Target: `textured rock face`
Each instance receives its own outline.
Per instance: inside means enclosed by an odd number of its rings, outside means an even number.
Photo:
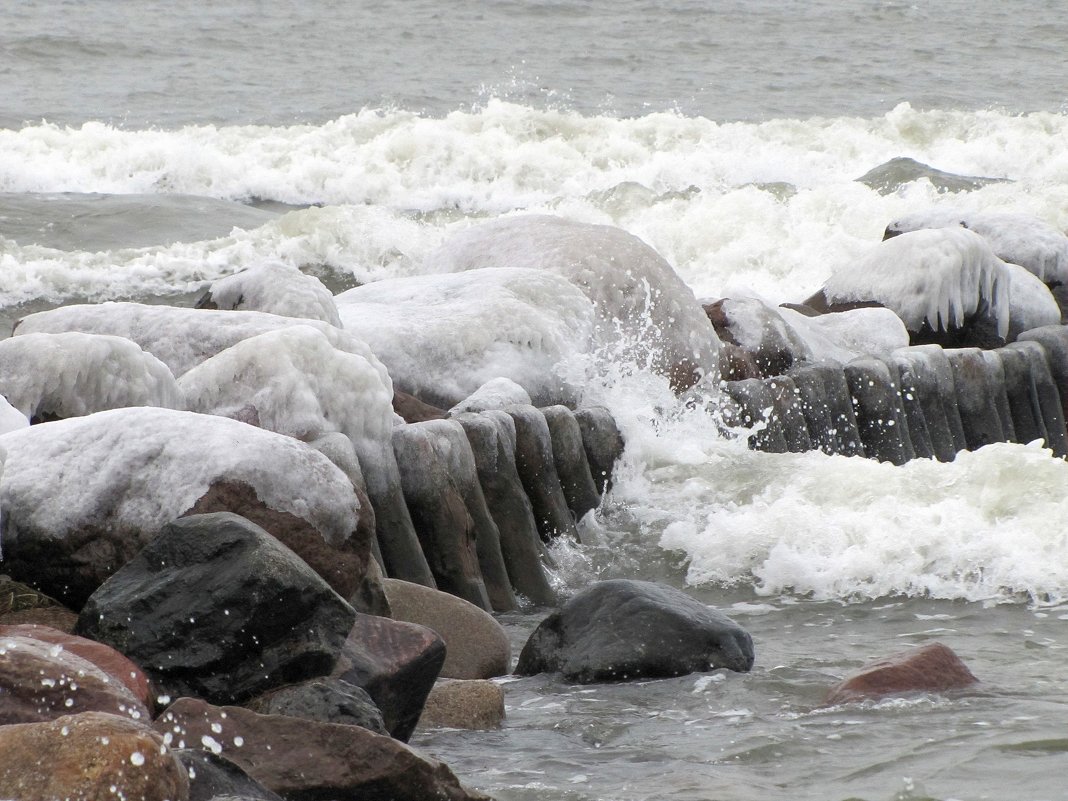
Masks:
[[[117,716],[96,712],[59,717],[52,721],[0,727],[0,790],[6,798],[30,801],[61,799],[65,801],[98,801],[110,798],[123,798],[129,801],[187,801],[189,794],[187,772],[165,744],[162,736],[146,726]]]
[[[78,632],[115,647],[142,665],[160,687],[173,695],[195,695],[226,702],[241,700],[280,685],[328,673],[334,664],[357,613],[291,551],[259,527],[233,514],[220,513],[188,517],[171,524],[89,599],[79,619]]]
[[[574,414],[566,407],[557,405],[542,409],[550,431],[554,462],[568,506],[576,520],[580,520],[585,514],[599,505],[601,496],[594,483],[582,439],[582,432]]]
[[[464,789],[445,764],[423,757],[398,741],[358,727],[316,722],[280,716],[261,715],[239,707],[214,707],[196,699],[183,698],[171,705],[156,721],[157,731],[170,734],[174,742],[213,751],[235,763],[265,787],[291,801],[316,801],[323,799],[374,801],[398,801],[402,799],[440,799],[444,801],[475,801],[486,797]]]
[[[592,476],[598,491],[603,494],[611,485],[611,477],[613,466],[623,453],[625,442],[610,412],[602,407],[585,407],[575,412],[576,419],[579,424]]]
[[[319,678],[278,689],[245,704],[247,708],[262,714],[283,715],[330,723],[357,725],[380,734],[388,735],[381,712],[365,690],[339,679],[329,678]]]
[[[577,539],[577,529],[567,504],[554,461],[551,436],[547,421],[541,411],[531,406],[515,406],[507,410],[514,423],[516,435],[515,452],[517,470],[534,512],[536,525],[543,541],[548,542],[561,535]]]
[[[718,668],[747,672],[753,664],[754,654],[751,636],[729,618],[673,588],[647,582],[624,580],[601,581],[572,598],[562,609],[546,618],[528,639],[515,670],[518,675],[560,671],[566,680],[582,683],[675,676]]]
[[[440,671],[445,658],[445,643],[435,632],[426,627],[368,615],[358,615],[331,676],[365,689],[381,711],[387,731],[395,738],[406,741],[416,726],[425,701]]]
[[[503,628],[493,617],[474,605],[452,595],[414,584],[387,578],[384,584],[394,619],[427,627],[442,637],[446,647],[446,657],[440,673],[444,677],[458,679],[484,679],[507,674],[510,668],[511,654],[509,639]]]
[[[912,693],[936,693],[965,688],[978,683],[977,679],[954,651],[940,643],[934,643],[915,650],[894,655],[870,664],[832,689],[827,695],[825,703],[831,705]]]
[[[186,749],[177,749],[173,751],[188,773],[190,778],[189,801],[284,801],[279,795],[267,789],[247,775],[245,771],[229,760],[209,751]]]
[[[505,717],[504,690],[497,684],[484,680],[464,680],[442,679],[435,686],[428,698],[420,722],[420,728],[439,727],[478,730],[499,729]]]

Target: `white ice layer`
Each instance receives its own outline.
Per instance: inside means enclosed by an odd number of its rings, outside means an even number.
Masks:
[[[22,428],[30,427],[29,418],[9,403],[3,395],[0,395],[0,435]],[[3,451],[0,447],[0,466],[2,466],[3,456]]]
[[[589,349],[593,327],[593,307],[584,294],[565,279],[543,271],[524,269],[499,269],[386,280],[351,289],[335,297],[346,331],[364,340],[387,367],[396,385],[402,390],[448,407],[471,394],[489,380],[503,376],[522,386],[532,397],[546,401],[560,396],[559,361]]]
[[[185,373],[178,381],[190,410],[246,420],[251,409],[261,427],[308,441],[338,431],[352,440],[360,454],[366,451],[365,446],[385,447],[390,441],[393,414],[391,385],[383,379],[381,364],[364,356],[338,350],[320,330],[300,325],[263,333],[240,342],[210,358]]]
[[[1047,286],[1042,280],[1022,266],[1006,262],[1005,268],[1009,278],[1010,340],[1015,340],[1020,333],[1037,327],[1060,324],[1061,320],[1060,307]]]
[[[52,531],[58,538],[82,521],[93,520],[102,508],[113,509],[116,518],[131,526],[153,530],[183,514],[218,480],[248,483],[266,505],[308,520],[332,543],[339,543],[356,529],[359,504],[348,478],[323,455],[298,440],[221,417],[156,408],[125,408],[36,426],[2,435],[0,445],[8,453],[0,488],[0,507],[41,531]]]
[[[44,413],[66,418],[127,406],[152,406],[177,409],[183,406],[179,389],[168,367],[129,339],[115,336],[69,332],[54,334],[29,334],[0,341],[0,392],[26,417]]]
[[[513,405],[531,405],[532,401],[529,394],[519,385],[507,378],[496,378],[485,383],[469,396],[449,410],[450,414],[455,414],[467,412],[479,412],[496,409],[503,409]]]
[[[213,282],[209,290],[212,301],[218,309],[261,311],[283,316],[318,320],[339,327],[341,323],[330,291],[314,276],[306,275],[293,266],[277,261],[267,261]]]
[[[885,358],[898,349],[909,345],[909,335],[900,317],[889,309],[871,307],[812,317],[808,317],[791,309],[783,308],[778,311],[802,339],[811,352],[811,358],[816,361],[836,361],[843,364],[857,357],[867,355]]]
[[[593,225],[546,215],[529,215],[493,220],[455,235],[438,251],[429,255],[424,264],[429,271],[452,272],[486,268],[522,268],[542,270],[564,277],[584,292],[596,307],[599,321],[596,331],[598,341],[605,345],[623,344],[630,351],[665,371],[685,360],[702,369],[705,374],[716,375],[718,366],[718,341],[714,329],[690,289],[667,262],[643,241],[615,226]]]
[[[177,378],[208,358],[243,340],[266,332],[299,325],[310,326],[322,332],[335,348],[361,356],[379,367],[383,382],[389,382],[389,376],[364,342],[331,325],[315,320],[305,320],[252,311],[220,311],[131,303],[105,303],[93,305],[74,305],[30,315],[22,319],[14,332],[15,337],[32,333],[55,333],[74,331],[120,336],[131,340],[166,364]]]
[[[1010,320],[1008,275],[1004,264],[981,236],[964,228],[940,228],[910,232],[879,243],[864,257],[835,272],[824,284],[824,291],[831,302],[878,301],[896,313],[910,331],[918,331],[925,321],[936,331],[962,326],[969,317],[984,309],[997,321],[999,334],[1004,338],[1008,333]]]
[[[896,219],[887,226],[888,231],[904,232],[933,228],[963,226],[981,235],[990,245],[995,254],[1004,261],[1020,265],[1047,283],[1068,283],[1068,236],[1044,220],[1032,214],[997,212],[979,212],[948,208],[933,208],[905,215]]]

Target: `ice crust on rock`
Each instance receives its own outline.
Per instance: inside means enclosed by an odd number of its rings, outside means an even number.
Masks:
[[[29,418],[42,413],[68,418],[126,406],[151,406],[178,409],[183,407],[181,395],[173,375],[166,365],[128,339],[116,336],[68,332],[55,334],[29,334],[0,341],[0,391],[17,410]]]
[[[469,396],[449,410],[449,416],[467,412],[481,412],[496,409],[501,409],[514,405],[531,405],[532,401],[529,394],[520,386],[513,381],[503,377],[490,380],[484,384]]]
[[[648,361],[665,374],[681,362],[692,364],[714,378],[718,373],[718,337],[691,290],[666,260],[640,239],[616,227],[583,223],[546,215],[528,215],[494,220],[458,233],[424,261],[427,272],[452,272],[491,268],[525,268],[546,271],[563,277],[582,290],[593,303],[599,317],[596,335],[599,344],[627,343],[631,355],[642,363]]]
[[[0,435],[23,428],[29,427],[30,423],[28,417],[10,404],[2,394],[0,394]],[[0,447],[0,464],[2,464],[3,456],[3,451]]]
[[[1014,341],[1018,335],[1028,330],[1049,325],[1059,325],[1061,321],[1061,311],[1056,299],[1042,280],[1024,267],[1013,263],[1006,263],[1005,268],[1009,277],[1009,299],[1010,317],[1009,340]]]
[[[959,209],[932,208],[903,216],[891,222],[886,230],[888,236],[925,229],[962,226],[975,232],[986,240],[995,254],[1004,261],[1020,265],[1046,283],[1068,283],[1068,236],[1040,218],[1030,214],[991,212],[970,212]]]
[[[806,316],[792,309],[780,308],[778,312],[809,349],[813,361],[832,361],[844,364],[860,356],[870,355],[885,358],[898,349],[909,345],[909,335],[900,317],[888,308],[868,307],[810,317]]]
[[[319,320],[340,328],[341,324],[332,295],[319,279],[303,273],[297,268],[281,262],[272,261],[250,267],[235,274],[217,280],[211,284],[208,295],[215,308],[226,310],[243,310],[260,311],[290,317]]]
[[[365,343],[322,321],[287,317],[255,311],[224,311],[121,302],[74,305],[29,315],[17,324],[13,336],[21,336],[32,333],[58,333],[68,331],[116,335],[132,340],[166,364],[177,378],[196,365],[241,341],[265,332],[298,325],[310,326],[322,332],[335,348],[371,359],[374,355]],[[383,366],[382,371],[384,381],[389,379]]]
[[[386,366],[397,388],[447,409],[467,397],[492,378],[505,377],[518,384],[539,402],[558,398],[563,391],[557,364],[567,357],[588,350],[593,330],[594,307],[581,291],[565,279],[551,273],[528,269],[485,269],[452,274],[430,275],[384,280],[351,289],[335,297],[345,330],[365,341]]]
[[[5,510],[1,544],[10,534],[11,520],[28,521],[36,531],[50,531],[59,539],[82,522],[94,520],[104,508],[123,523],[151,532],[190,509],[214,482],[223,480],[248,483],[266,505],[310,521],[330,544],[341,543],[357,529],[359,502],[348,478],[321,453],[295,439],[221,417],[157,408],[124,408],[17,430],[0,437],[0,447],[7,450],[6,466],[0,484],[0,506]]]
[[[293,326],[263,333],[240,342],[201,363],[183,375],[178,382],[190,410],[242,420],[253,409],[260,427],[308,441],[332,432],[340,432],[353,441],[358,453],[366,453],[369,447],[388,447],[393,424],[392,385],[381,363],[368,351],[366,356],[336,349],[322,331],[306,326]]]
[[[1009,278],[1005,265],[994,253],[985,239],[975,232],[962,228],[940,228],[914,231],[880,242],[866,257],[835,272],[824,284],[823,291],[831,303],[876,301],[893,310],[911,331],[919,331],[926,321],[934,332],[963,326],[969,317],[985,310],[996,319],[1000,337],[1006,337],[1009,330]]]

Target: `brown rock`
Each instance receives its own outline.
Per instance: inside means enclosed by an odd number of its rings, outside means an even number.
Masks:
[[[951,649],[940,643],[933,643],[915,650],[896,654],[868,665],[830,690],[825,700],[825,705],[833,705],[888,696],[922,692],[936,693],[965,688],[979,681]]]
[[[338,801],[420,801],[427,798],[447,801],[475,801],[486,797],[464,789],[445,764],[425,757],[395,740],[358,727],[273,715],[263,715],[238,707],[214,707],[197,699],[181,698],[165,711],[155,723],[157,731],[171,736],[171,743],[203,748],[220,754],[247,772],[251,778],[290,801],[315,801],[328,798]]]
[[[446,417],[446,411],[438,407],[430,405],[411,395],[395,389],[392,404],[394,411],[408,423],[414,423],[437,419],[442,419]]]
[[[39,722],[82,712],[99,711],[145,721],[151,719],[148,710],[139,698],[120,681],[91,662],[59,645],[19,635],[0,636],[0,724]]]
[[[6,636],[20,636],[36,640],[51,645],[60,645],[65,652],[72,653],[92,663],[125,685],[141,702],[147,708],[151,708],[153,702],[151,689],[147,678],[140,668],[121,653],[104,644],[43,625],[25,624],[21,625],[0,625],[0,642]]]
[[[488,613],[459,597],[419,585],[395,579],[385,579],[383,583],[392,612],[393,619],[421,625],[433,630],[445,641],[446,657],[440,675],[445,678],[462,679],[485,679],[509,673],[511,661],[510,641],[502,626]]]
[[[428,698],[419,724],[420,728],[437,727],[477,730],[499,729],[505,717],[504,691],[501,686],[485,680],[463,680],[441,679],[435,685]]]
[[[30,609],[25,609],[0,615],[0,625],[37,625],[46,626],[67,633],[73,632],[79,616],[72,611],[61,606],[41,607]]]
[[[0,574],[0,616],[10,613],[39,608],[51,608],[60,606],[58,601],[26,584],[16,581],[5,575]]]
[[[130,801],[185,801],[190,797],[187,772],[166,746],[162,737],[147,726],[124,718],[98,712],[86,712],[49,721],[0,727],[0,795],[19,801],[98,801],[115,798]]]

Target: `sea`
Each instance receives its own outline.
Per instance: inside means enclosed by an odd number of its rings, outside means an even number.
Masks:
[[[894,217],[933,206],[1033,214],[1068,230],[1068,16],[1055,0],[375,0],[6,0],[0,23],[0,329],[29,312],[70,303],[122,299],[189,305],[207,282],[263,260],[278,259],[316,272],[332,289],[419,272],[422,259],[458,230],[505,215],[544,213],[623,228],[661,252],[701,299],[748,293],[774,303],[804,300],[836,268],[870,251]],[[582,544],[558,544],[554,579],[566,595],[599,578],[630,577],[668,582],[733,616],[755,638],[756,664],[748,675],[720,671],[655,681],[573,687],[554,675],[503,679],[508,719],[497,731],[430,730],[413,738],[419,751],[446,761],[465,783],[503,801],[887,801],[1068,799],[1068,466],[1037,445],[991,444],[945,465],[918,459],[901,467],[837,455],[757,453],[724,436],[704,410],[678,403],[660,378],[608,366],[587,399],[611,407],[629,443],[602,507],[581,522]],[[871,660],[937,641],[952,647],[981,681],[970,691],[826,707],[826,689]],[[899,156],[959,175],[1005,179],[949,193],[925,178],[874,188],[855,179]],[[545,610],[502,616],[517,652]]]

